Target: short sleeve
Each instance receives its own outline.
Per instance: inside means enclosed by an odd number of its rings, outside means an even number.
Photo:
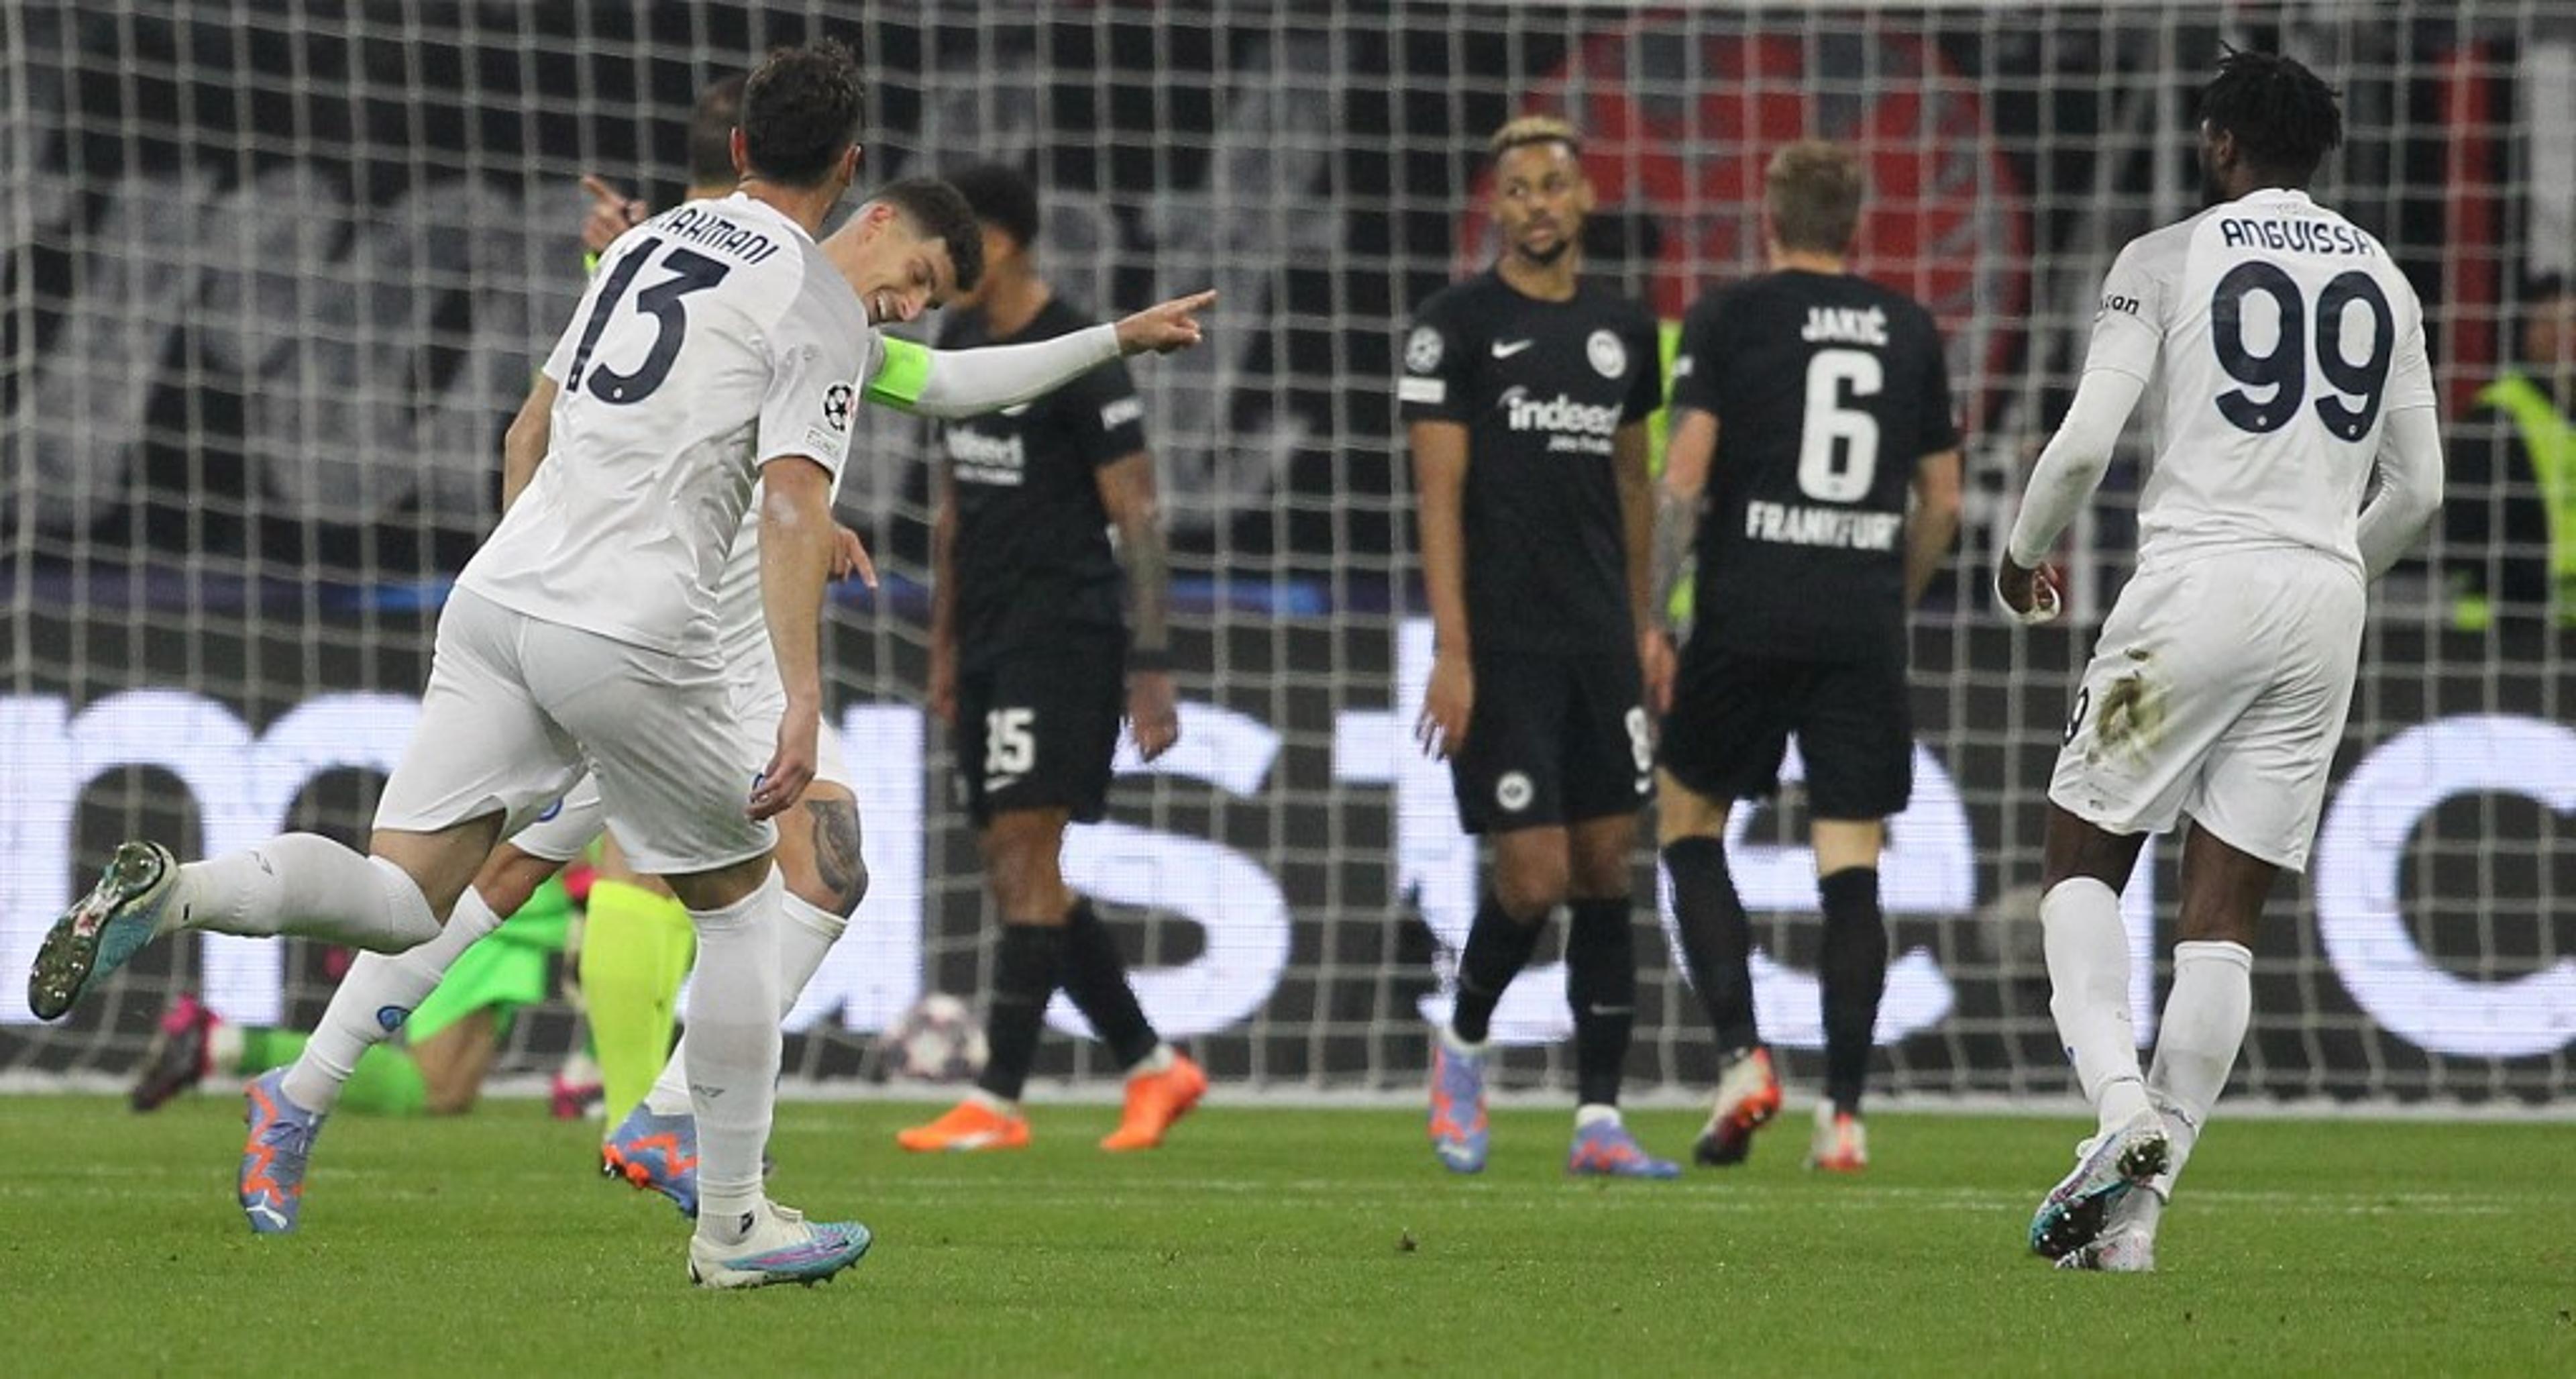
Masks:
[[[1926,362],[1922,371],[1923,387],[1918,399],[1920,434],[1916,452],[1918,458],[1957,449],[1962,440],[1956,420],[1955,401],[1950,384],[1945,345],[1938,326],[1928,311],[1920,311],[1919,347],[1924,351]]]
[[[2159,247],[2147,237],[2126,245],[2104,282],[2085,364],[2086,369],[2105,368],[2125,373],[2145,383],[2153,383],[2163,340],[2167,284],[2158,269]]]
[[[1398,395],[1401,418],[1408,422],[1423,420],[1468,421],[1471,357],[1438,297],[1425,305],[1403,341]]]
[[[1632,362],[1631,386],[1623,408],[1622,423],[1640,422],[1664,407],[1664,392],[1660,342],[1654,320],[1643,315],[1628,333],[1629,355]]]
[[[1687,408],[1718,415],[1718,376],[1720,372],[1718,344],[1719,298],[1713,293],[1703,296],[1685,315],[1682,334],[1672,371],[1671,406],[1677,411]]]
[[[1077,456],[1095,469],[1145,450],[1144,403],[1123,360],[1105,364],[1059,391],[1057,413]]]
[[[837,481],[847,455],[861,386],[875,362],[875,336],[872,330],[841,328],[811,295],[801,298],[766,338],[771,373],[757,425],[755,459],[760,466],[790,456],[803,456],[819,464]]]

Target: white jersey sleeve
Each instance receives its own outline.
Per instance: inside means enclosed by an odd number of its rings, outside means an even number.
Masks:
[[[2150,235],[2130,243],[2117,258],[2103,284],[2085,364],[2086,370],[2113,369],[2150,384],[2155,379],[2165,338],[2167,305],[2175,290],[2174,278],[2179,267],[2181,243],[2168,235]]]
[[[2140,320],[2161,327],[2155,365],[2161,438],[2140,501],[2140,567],[2178,560],[2200,550],[2307,549],[2362,568],[2355,526],[2390,409],[2431,405],[2431,379],[2423,351],[2421,306],[2407,280],[2376,239],[2297,191],[2266,188],[2139,239],[2121,256],[2139,269],[2119,291],[2139,298]],[[2115,352],[2125,368],[2138,354],[2124,343]]]
[[[835,310],[824,292],[807,293],[771,327],[768,340],[771,370],[760,413],[754,448],[756,462],[763,466],[782,458],[801,456],[821,465],[836,483],[844,465],[860,393],[875,358],[874,331],[864,327],[853,333],[845,314]],[[836,276],[830,285],[849,295]]]

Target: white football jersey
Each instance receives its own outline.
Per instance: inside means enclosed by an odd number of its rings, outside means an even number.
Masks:
[[[2120,254],[2104,284],[2086,367],[2120,370],[2145,382],[2161,416],[2155,460],[2139,501],[2141,568],[2211,548],[2307,547],[2361,566],[2354,533],[2388,413],[2436,404],[2418,297],[2377,239],[2296,190],[2264,189],[2134,240]]]
[[[518,612],[648,648],[695,657],[717,653],[720,627],[718,587],[746,524],[758,469],[772,460],[804,456],[838,478],[876,340],[856,295],[800,226],[757,199],[738,194],[674,207],[629,231],[608,249],[543,371],[560,389],[550,417],[549,451],[532,482],[461,575],[458,583]]]

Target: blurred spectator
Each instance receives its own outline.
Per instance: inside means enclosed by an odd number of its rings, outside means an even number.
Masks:
[[[2443,564],[2452,586],[2454,625],[2476,631],[2499,617],[2552,617],[2563,625],[2576,625],[2576,286],[2553,274],[2529,284],[2523,296],[2519,348],[2521,362],[2480,391],[2460,441],[2451,449],[2445,522],[2448,551]]]

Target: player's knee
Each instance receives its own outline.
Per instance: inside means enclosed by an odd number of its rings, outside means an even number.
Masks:
[[[1044,826],[1038,815],[1009,814],[998,817],[987,831],[984,849],[989,886],[1006,919],[1046,918],[1062,907],[1056,902],[1064,889],[1060,873],[1060,833]]]
[[[1500,903],[1514,919],[1526,922],[1542,917],[1567,898],[1571,879],[1569,861],[1561,855],[1497,859],[1493,888]]]

